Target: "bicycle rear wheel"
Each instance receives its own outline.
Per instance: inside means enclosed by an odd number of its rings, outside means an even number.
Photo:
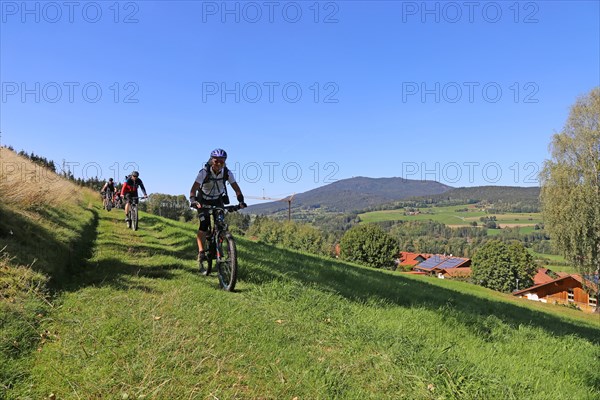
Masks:
[[[106,210],[109,211],[112,209],[112,200],[111,196],[107,196],[106,199]]]
[[[233,291],[235,287],[237,278],[237,254],[235,241],[232,235],[228,232],[221,232],[218,239],[216,264],[217,268],[220,287],[227,291]]]

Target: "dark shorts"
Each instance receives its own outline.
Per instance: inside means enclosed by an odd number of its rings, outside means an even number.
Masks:
[[[137,204],[139,200],[139,197],[137,192],[128,192],[124,194],[124,199],[128,202],[130,201],[134,202],[133,201]]]
[[[210,214],[210,210],[205,210],[199,209],[198,211],[199,227],[198,231],[207,232],[211,227]],[[203,199],[200,203],[206,205],[223,207],[224,205],[222,199],[218,199],[212,200]]]

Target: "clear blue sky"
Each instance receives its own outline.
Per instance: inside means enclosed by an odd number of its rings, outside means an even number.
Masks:
[[[1,143],[71,165],[76,176],[122,177],[134,167],[139,170],[149,192],[187,195],[195,177],[214,147],[228,150],[229,164],[246,195],[280,197],[296,192],[303,192],[336,180],[358,176],[436,180],[452,186],[499,185],[534,186],[553,133],[560,131],[576,98],[600,84],[600,9],[598,1],[466,2],[340,1],[205,2],[198,1],[1,2],[0,30]]]

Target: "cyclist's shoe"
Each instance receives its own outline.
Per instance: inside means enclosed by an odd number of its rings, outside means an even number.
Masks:
[[[211,262],[208,258],[205,252],[199,252],[198,255],[198,264],[199,272],[201,275],[208,276],[211,272]]]

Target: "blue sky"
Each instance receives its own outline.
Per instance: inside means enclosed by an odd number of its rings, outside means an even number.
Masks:
[[[560,131],[575,100],[600,84],[600,7],[598,1],[447,2],[375,1],[220,1],[26,2],[2,1],[0,28],[0,118],[1,142],[70,165],[76,176],[122,177],[133,168],[138,169],[150,193],[188,194],[195,177],[213,148],[222,147],[230,154],[228,162],[246,196],[280,197],[313,189],[336,180],[359,176],[436,180],[451,186],[500,185],[535,186],[553,134]]]

